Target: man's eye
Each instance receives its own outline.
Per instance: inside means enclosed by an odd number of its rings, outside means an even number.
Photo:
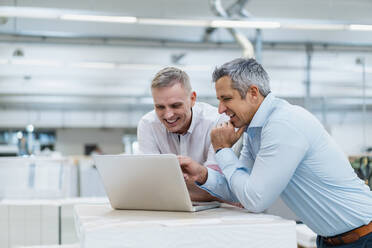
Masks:
[[[230,101],[232,99],[230,98],[224,98],[223,101]]]
[[[158,109],[160,110],[164,109],[164,106],[155,106],[157,110]]]
[[[181,104],[176,104],[171,106],[173,107],[171,108],[179,108],[183,105]]]

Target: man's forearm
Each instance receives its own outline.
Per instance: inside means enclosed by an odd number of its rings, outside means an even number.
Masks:
[[[206,191],[196,186],[195,183],[191,182],[188,182],[187,185],[188,190],[192,201],[213,201],[218,200],[218,198],[214,196],[213,196]]]
[[[212,195],[229,202],[237,202],[238,200],[229,188],[228,184],[224,175],[220,173],[220,172],[213,169],[208,168],[208,180],[203,184],[198,186],[201,188],[206,191]]]
[[[195,181],[199,184],[202,185],[207,181],[208,177],[208,169],[206,167],[202,166],[201,169],[201,171],[197,180]]]

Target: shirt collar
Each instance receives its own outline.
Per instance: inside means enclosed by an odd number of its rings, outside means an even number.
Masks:
[[[197,117],[199,116],[199,113],[197,113],[196,103],[193,108],[192,106],[191,112],[192,112],[191,122],[190,126],[187,131],[187,133],[191,133],[190,134],[192,133],[197,121]]]
[[[262,127],[265,123],[269,116],[272,111],[273,105],[273,101],[275,100],[275,96],[271,93],[269,93],[264,99],[257,111],[253,117],[251,122],[248,127],[248,128],[255,127]]]

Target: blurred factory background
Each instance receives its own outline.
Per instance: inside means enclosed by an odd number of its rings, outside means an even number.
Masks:
[[[150,82],[157,71],[166,66],[181,67],[188,73],[199,100],[217,105],[211,74],[215,67],[237,57],[255,56],[270,74],[272,93],[291,102],[303,106],[316,115],[343,150],[357,167],[361,157],[372,151],[372,2],[367,0],[312,0],[245,0],[159,0],[155,1],[93,0],[0,0],[0,157],[0,192],[0,199],[88,197],[103,197],[104,193],[89,156],[92,153],[116,154],[136,152],[136,128],[141,115],[153,109]],[[31,244],[43,243],[33,240]],[[11,247],[10,238],[6,243]]]
[[[97,143],[105,153],[116,153],[124,151],[123,135],[134,134],[138,120],[146,112],[153,109],[149,86],[152,77],[162,67],[172,65],[182,67],[190,75],[192,84],[198,95],[198,99],[216,104],[215,95],[211,77],[214,67],[234,58],[243,56],[246,41],[236,40],[247,38],[254,47],[256,58],[262,62],[271,77],[272,91],[277,95],[304,106],[317,115],[346,153],[352,154],[364,152],[371,144],[371,114],[372,33],[368,24],[372,24],[370,13],[372,3],[368,1],[268,1],[141,1],[56,1],[2,0],[0,11],[1,20],[0,31],[0,121],[2,146],[16,144],[16,132],[23,131],[25,136],[27,125],[33,125],[35,137],[41,146],[53,145],[53,149],[64,155],[84,154],[84,144]],[[209,26],[213,21],[227,19],[252,21],[245,26],[240,23],[217,23],[215,28]],[[354,29],[354,25],[365,25]],[[39,151],[37,146],[32,152]]]

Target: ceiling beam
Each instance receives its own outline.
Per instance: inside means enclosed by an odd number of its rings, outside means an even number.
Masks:
[[[241,50],[240,46],[234,42],[191,41],[171,39],[152,39],[140,37],[135,38],[123,37],[111,37],[89,36],[65,35],[61,36],[57,36],[41,32],[36,33],[16,32],[0,32],[0,43],[26,43],[45,44],[72,45],[92,45],[105,46],[128,47],[146,47],[169,48],[211,49],[224,49]],[[262,40],[263,50],[306,51],[306,46],[310,44],[313,46],[314,51],[333,51],[356,52],[372,52],[372,43],[358,43],[336,42],[308,42],[286,41],[276,41]]]

